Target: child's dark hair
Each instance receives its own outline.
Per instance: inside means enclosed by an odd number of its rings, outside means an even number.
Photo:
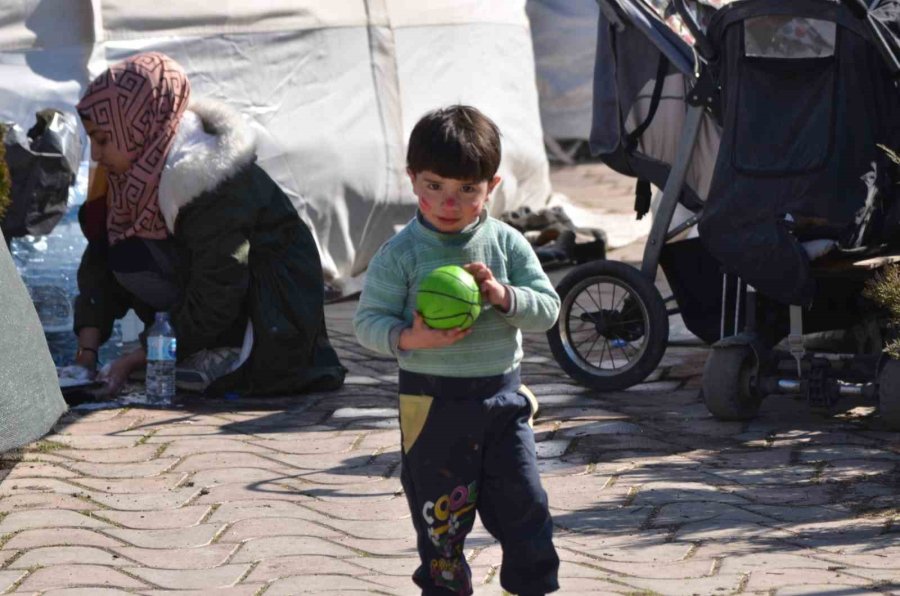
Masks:
[[[407,157],[407,167],[415,173],[428,170],[442,177],[461,180],[482,181],[493,179],[498,169],[501,157],[500,133],[495,123],[476,108],[464,105],[456,105],[434,110],[423,116],[415,126],[410,136]]]

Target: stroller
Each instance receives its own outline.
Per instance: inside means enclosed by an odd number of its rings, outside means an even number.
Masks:
[[[894,83],[900,70],[900,2],[889,0],[723,0],[600,0],[591,150],[616,171],[637,178],[635,207],[639,217],[651,210],[650,185],[662,188],[640,270],[618,262],[597,261],[575,268],[558,284],[562,305],[559,322],[547,333],[552,352],[563,369],[579,382],[602,391],[623,389],[644,380],[659,364],[668,343],[669,315],[680,313],[688,330],[712,346],[703,377],[703,395],[710,412],[722,419],[753,418],[764,395],[801,394],[813,405],[828,408],[844,395],[879,398],[882,418],[900,428],[900,362],[883,357],[882,348],[893,332],[883,310],[861,297],[863,286],[881,266],[900,259],[888,253],[900,227],[900,207],[895,206],[896,167],[880,147],[900,146],[900,95]],[[661,265],[673,294],[664,300],[653,282]],[[829,330],[834,342],[823,342]]]

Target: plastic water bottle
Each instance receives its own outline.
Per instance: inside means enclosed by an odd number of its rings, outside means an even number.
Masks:
[[[170,405],[175,394],[175,381],[177,342],[174,330],[169,321],[169,315],[165,312],[158,312],[155,316],[155,320],[148,332],[147,345],[146,397],[150,404],[163,406]]]

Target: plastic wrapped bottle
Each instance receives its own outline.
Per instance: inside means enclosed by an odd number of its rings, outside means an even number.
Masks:
[[[177,341],[174,330],[169,321],[169,314],[165,312],[158,312],[155,316],[155,320],[148,332],[147,345],[146,397],[149,404],[165,406],[170,405],[175,394],[175,384]]]

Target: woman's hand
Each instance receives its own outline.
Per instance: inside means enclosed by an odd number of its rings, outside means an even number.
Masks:
[[[128,379],[131,373],[146,364],[146,351],[141,347],[140,349],[120,357],[110,364],[104,367],[97,375],[97,380],[104,382],[104,387],[97,391],[98,396],[113,397],[117,396],[121,391]]]
[[[511,300],[509,288],[497,281],[489,267],[485,263],[476,262],[464,266],[464,269],[472,275],[479,286],[483,298],[493,305],[497,307],[503,312],[509,312],[511,305]]]
[[[406,328],[401,332],[398,347],[401,350],[431,349],[449,346],[461,340],[471,333],[471,329],[462,330],[458,328],[445,330],[429,328],[419,312],[414,312],[414,319],[412,327]]]

